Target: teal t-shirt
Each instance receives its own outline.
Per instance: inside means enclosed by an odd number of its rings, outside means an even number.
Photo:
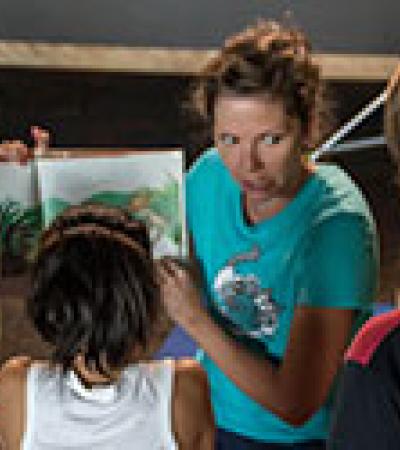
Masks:
[[[351,179],[339,168],[333,165],[319,165],[297,195],[283,210],[273,217],[250,227],[244,219],[239,186],[223,163],[216,149],[210,149],[198,159],[186,177],[187,219],[196,254],[203,271],[207,306],[215,320],[232,336],[254,351],[264,355],[277,363],[283,358],[296,305],[305,305],[333,308],[351,308],[359,311],[359,320],[367,316],[376,293],[378,258],[375,225],[365,200]],[[217,426],[265,442],[290,443],[326,438],[329,424],[329,401],[301,427],[292,426],[248,397],[235,386],[203,351],[199,351],[199,358],[209,377],[211,395]]]

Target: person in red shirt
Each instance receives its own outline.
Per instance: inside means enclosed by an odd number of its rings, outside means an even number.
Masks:
[[[363,327],[353,341],[346,355],[344,368],[340,382],[330,436],[327,448],[331,450],[397,450],[400,446],[400,311],[397,309],[370,319]],[[389,81],[387,89],[388,96],[385,109],[385,134],[389,152],[397,168],[397,178],[400,174],[400,64]]]

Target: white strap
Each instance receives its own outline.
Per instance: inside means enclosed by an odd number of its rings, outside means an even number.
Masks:
[[[27,373],[26,386],[26,428],[23,436],[21,448],[23,450],[31,450],[33,443],[32,439],[33,439],[35,416],[35,396],[37,384],[38,368],[32,364],[29,368]]]
[[[346,123],[336,132],[321,146],[313,153],[311,157],[312,161],[316,161],[323,153],[325,153],[334,147],[339,141],[345,137],[355,128],[378,109],[385,103],[388,97],[388,91],[384,90],[381,94],[365,106],[362,110]]]

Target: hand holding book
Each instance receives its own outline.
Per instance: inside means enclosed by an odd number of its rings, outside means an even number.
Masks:
[[[49,146],[49,132],[37,126],[31,126],[31,134],[34,141],[34,148],[29,148],[26,144],[19,140],[5,140],[0,145],[0,162],[15,162],[24,165],[35,156],[44,156],[48,150]]]
[[[20,141],[5,142],[1,145],[0,162],[0,258],[3,264],[0,270],[3,274],[16,274],[25,273],[35,253],[38,237],[42,229],[47,227],[55,217],[71,205],[78,205],[84,203],[103,203],[121,207],[146,222],[149,227],[155,257],[170,255],[184,258],[186,254],[186,246],[183,203],[183,154],[181,149],[159,150],[148,150],[128,149],[122,153],[111,149],[95,152],[83,148],[81,152],[72,151],[65,155],[57,149],[49,149],[49,132],[33,126],[31,130],[34,141],[34,147],[30,149]]]

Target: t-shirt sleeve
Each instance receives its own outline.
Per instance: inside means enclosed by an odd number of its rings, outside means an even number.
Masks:
[[[194,167],[187,172],[185,178],[185,208],[187,227],[189,232],[192,233],[193,231],[193,223],[195,220],[195,216],[197,205],[199,200],[197,195],[199,190],[197,181],[198,177],[196,167]]]
[[[399,424],[398,404],[392,400],[386,381],[380,378],[379,374],[366,367],[350,362],[345,367],[338,386],[337,396],[331,423],[331,430],[327,445],[327,450],[375,450],[379,449],[394,450],[399,448]]]
[[[378,260],[376,236],[374,228],[364,217],[355,214],[343,213],[328,218],[311,230],[304,249],[303,257],[300,262],[297,282],[299,290],[298,304],[323,307],[364,309],[369,306],[376,296],[378,279]]]
[[[185,176],[185,197],[186,221],[188,230],[193,239],[196,249],[206,239],[205,237],[209,231],[210,225],[210,213],[213,209],[213,205],[216,200],[215,189],[215,183],[218,178],[218,164],[216,164],[215,151],[208,151],[195,162]]]

